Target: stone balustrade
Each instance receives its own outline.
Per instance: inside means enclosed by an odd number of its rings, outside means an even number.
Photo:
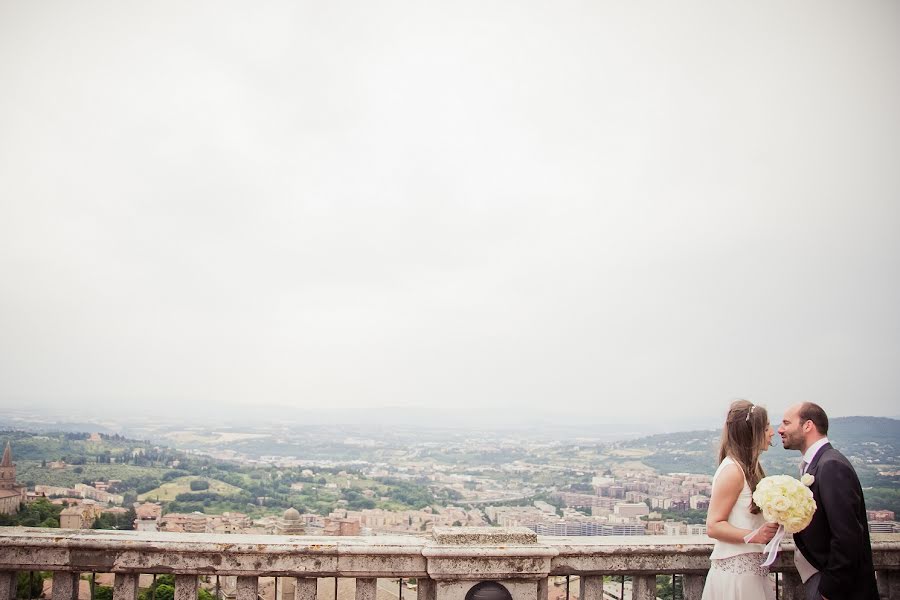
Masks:
[[[419,600],[464,600],[475,584],[484,581],[499,581],[514,600],[545,600],[550,576],[579,576],[581,600],[605,600],[603,576],[629,576],[634,600],[654,600],[657,575],[681,575],[685,600],[699,600],[713,543],[705,536],[565,537],[539,537],[525,528],[436,528],[430,538],[408,536],[342,537],[226,535],[0,527],[0,600],[12,599],[17,571],[53,571],[52,600],[74,600],[80,573],[115,573],[113,600],[136,600],[139,574],[174,574],[176,600],[196,600],[199,575],[236,577],[236,600],[256,600],[260,577],[288,577],[282,588],[282,600],[316,600],[318,577],[355,578],[355,600],[375,600],[377,578],[417,578]],[[873,548],[883,599],[900,600],[900,534],[875,534]],[[797,598],[798,577],[792,565],[793,546],[786,541],[772,570],[780,574],[783,600]]]

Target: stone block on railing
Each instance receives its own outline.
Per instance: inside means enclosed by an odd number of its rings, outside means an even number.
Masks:
[[[517,600],[539,600],[540,590],[539,583],[549,575],[551,558],[557,554],[555,549],[538,543],[536,534],[527,528],[481,528],[469,527],[439,528],[433,530],[433,540],[423,548],[422,553],[428,560],[428,575],[435,583],[435,600],[504,600],[504,594]],[[477,586],[486,582],[494,582],[494,587]]]

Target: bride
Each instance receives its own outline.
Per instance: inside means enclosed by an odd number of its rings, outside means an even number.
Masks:
[[[746,400],[737,400],[731,404],[724,425],[718,458],[720,462],[713,479],[713,486],[707,518],[707,534],[716,540],[711,557],[711,565],[701,600],[773,600],[775,596],[774,584],[768,577],[768,568],[759,566],[765,561],[763,547],[777,532],[777,524],[765,522],[759,508],[753,503],[752,494],[757,484],[765,475],[759,461],[759,455],[769,447],[774,431],[769,422],[766,410]],[[744,538],[758,529],[757,533],[745,543]]]

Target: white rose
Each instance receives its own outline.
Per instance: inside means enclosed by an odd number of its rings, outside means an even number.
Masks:
[[[781,513],[788,511],[791,507],[791,504],[788,499],[782,496],[780,496],[773,499],[770,504],[771,509],[776,512]]]
[[[815,477],[812,475],[808,473],[807,473],[803,475],[802,476],[800,480],[802,484],[808,487],[812,485],[815,481]]]

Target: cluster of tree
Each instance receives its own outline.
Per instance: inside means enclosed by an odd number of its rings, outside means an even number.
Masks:
[[[50,577],[50,572],[33,571],[28,572],[19,572],[17,578],[17,586],[15,598],[24,600],[25,599],[40,598],[43,592],[44,581]]]
[[[868,509],[890,510],[900,515],[900,490],[888,488],[880,487],[874,488],[864,489],[864,496],[866,505]]]
[[[677,598],[684,598],[683,583],[681,576],[673,581],[673,575],[658,575],[656,578],[656,585],[657,589],[656,594],[657,599],[662,600],[674,600]]]
[[[441,505],[451,504],[461,499],[462,495],[454,489],[431,487],[422,482],[412,482],[391,478],[379,478],[375,480],[387,487],[384,493],[390,500],[409,506],[415,509],[421,509],[434,504]]]
[[[377,504],[374,500],[365,496],[360,492],[351,488],[343,491],[342,496],[348,503],[347,507],[351,510],[357,510],[374,509]]]
[[[136,514],[133,508],[129,508],[127,512],[122,514],[104,513],[97,517],[92,525],[92,529],[119,530],[132,530],[134,526],[134,522],[136,518]]]
[[[595,490],[592,484],[588,483],[573,483],[568,486],[569,491],[580,493],[587,493],[594,494]]]
[[[44,497],[28,504],[22,505],[17,513],[13,515],[0,515],[0,526],[52,527],[60,527],[59,516],[64,506],[53,504]]]
[[[163,482],[171,481],[178,478],[192,475],[191,471],[180,469],[173,469],[165,472],[161,478]]]
[[[690,509],[682,511],[673,511],[656,509],[652,509],[661,514],[663,520],[673,519],[671,520],[683,521],[689,524],[702,524],[706,523],[707,513],[705,510]]]

